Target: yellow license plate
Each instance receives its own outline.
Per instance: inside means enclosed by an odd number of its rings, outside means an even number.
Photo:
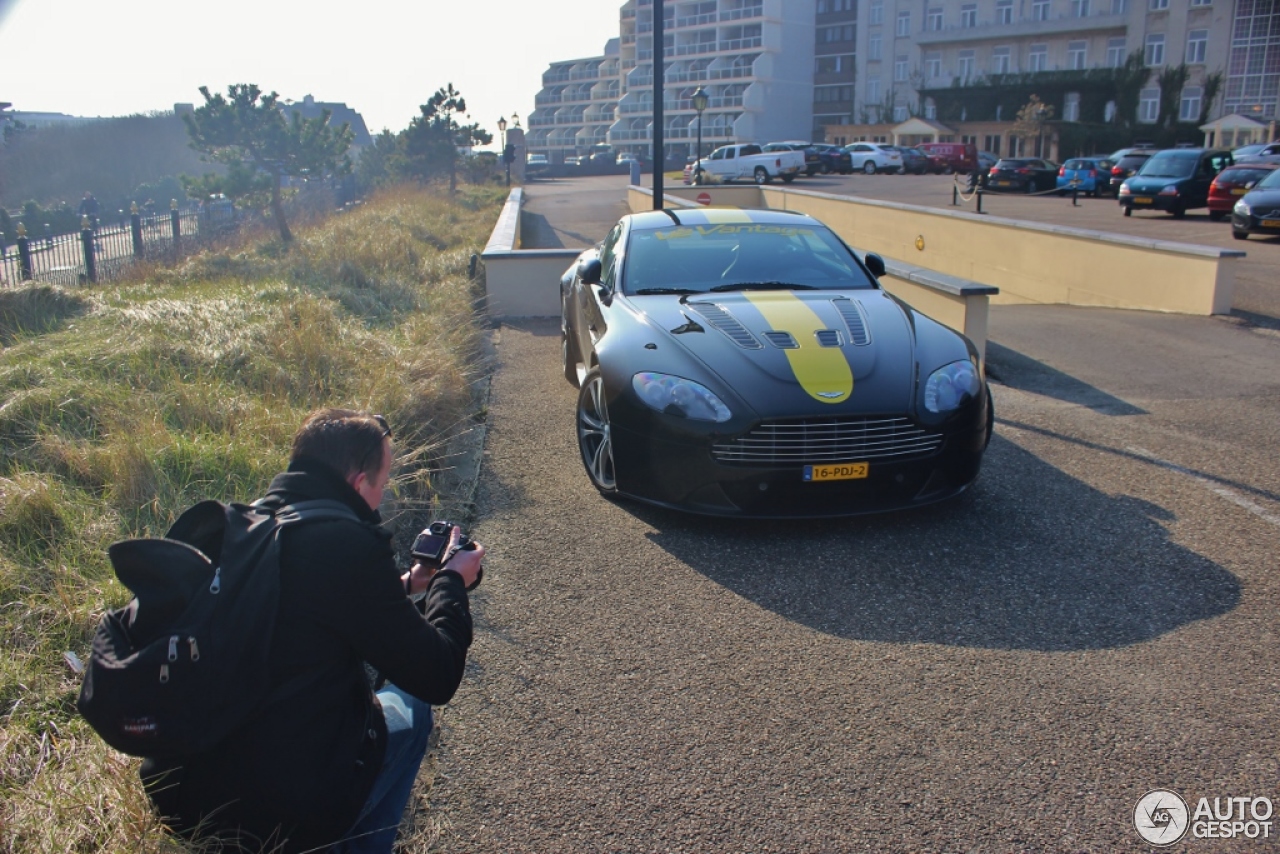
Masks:
[[[836,481],[841,480],[864,479],[868,477],[870,465],[866,462],[856,462],[841,464],[815,465],[804,466],[802,477],[805,482]]]
[[[1265,219],[1260,222],[1260,226],[1267,228],[1280,228],[1280,219]]]
[[[1230,192],[1232,196],[1233,195],[1243,195],[1248,191],[1244,188],[1232,188]]]
[[[1132,200],[1134,204],[1152,204],[1154,200],[1150,197],[1136,197]]]

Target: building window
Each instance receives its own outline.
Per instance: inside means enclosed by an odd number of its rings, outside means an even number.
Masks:
[[[969,3],[961,7],[961,13],[960,20],[962,28],[972,28],[977,26],[977,8],[976,4]]]
[[[936,7],[927,10],[926,17],[926,29],[932,31],[940,31],[943,27],[943,9]]]
[[[1125,14],[1127,10],[1127,0],[1111,0],[1111,13],[1115,15]]]
[[[1156,34],[1148,34],[1146,38],[1144,55],[1145,65],[1150,67],[1164,65],[1164,56],[1165,38],[1164,34]]]
[[[1126,39],[1123,37],[1114,37],[1108,39],[1107,56],[1106,63],[1107,67],[1118,68],[1124,65],[1126,45]]]
[[[1153,11],[1166,10],[1169,8],[1169,0],[1150,0],[1149,9]]]
[[[903,122],[908,118],[909,114],[907,106],[903,105],[895,105],[893,112],[893,120],[896,122]]]
[[[926,75],[928,79],[933,80],[941,77],[941,53],[927,53],[924,60]]]
[[[818,42],[825,43],[845,41],[852,41],[854,38],[854,26],[850,24],[846,25],[825,27],[818,28]]]
[[[905,55],[899,55],[895,57],[894,76],[895,82],[906,82],[908,78],[908,57]]]
[[[1011,24],[1013,20],[1013,0],[997,0],[996,9],[996,20],[998,24]]]
[[[992,72],[995,74],[1006,74],[1011,72],[1011,48],[1007,47],[998,47],[993,49],[992,56]]]
[[[874,25],[883,24],[884,5],[883,0],[872,0],[869,10],[869,18],[868,23]]]
[[[1063,120],[1075,122],[1079,121],[1080,109],[1080,93],[1076,92],[1067,92],[1064,97],[1064,103],[1062,116]]]
[[[972,48],[958,51],[957,66],[957,73],[961,80],[968,80],[974,78],[975,60],[975,52]]]
[[[1068,44],[1068,68],[1072,70],[1083,70],[1086,66],[1087,41],[1070,41]]]
[[[869,104],[879,104],[881,99],[880,90],[880,81],[878,76],[873,76],[868,78],[866,92],[866,99]]]
[[[853,9],[853,4],[854,0],[818,0],[817,11],[820,14],[830,12],[849,11]]]
[[[1153,123],[1157,121],[1159,109],[1160,88],[1151,88],[1142,90],[1140,94],[1138,121],[1145,123]]]
[[[868,58],[871,60],[882,60],[882,41],[881,36],[877,34],[869,37],[868,44]]]
[[[897,17],[896,35],[899,37],[906,37],[910,35],[910,11],[899,11]]]
[[[999,157],[1001,149],[1002,136],[998,134],[989,134],[984,137],[984,142],[983,149],[988,152]]]
[[[1183,89],[1179,115],[1180,120],[1186,122],[1194,122],[1200,120],[1202,92],[1201,87],[1188,87]]]
[[[1089,0],[1072,0],[1072,13],[1073,17],[1081,18],[1089,16]]]
[[[1027,70],[1030,72],[1039,72],[1047,70],[1047,45],[1043,44],[1032,44],[1029,49]]]
[[[1047,21],[1049,18],[1049,12],[1050,4],[1049,0],[1033,0],[1032,5],[1032,18],[1036,21]]]
[[[1212,5],[1212,0],[1191,0],[1190,5],[1193,7],[1206,7]]]
[[[1208,29],[1189,30],[1186,51],[1186,64],[1201,64],[1205,63],[1208,35]]]

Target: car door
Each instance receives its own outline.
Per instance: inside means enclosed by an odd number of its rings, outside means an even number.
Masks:
[[[586,365],[590,365],[595,343],[603,334],[607,327],[601,305],[601,299],[610,299],[617,279],[618,259],[617,248],[622,237],[623,226],[618,222],[602,242],[598,256],[601,266],[600,284],[586,284],[576,275],[570,296],[572,304],[567,311],[568,333],[575,345],[575,351]]]

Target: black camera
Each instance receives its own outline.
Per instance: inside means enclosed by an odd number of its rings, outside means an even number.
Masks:
[[[450,557],[447,551],[453,530],[460,527],[448,521],[441,520],[433,522],[417,536],[410,550],[411,555],[425,565],[440,566]],[[466,534],[460,532],[458,549],[465,549],[473,545]]]

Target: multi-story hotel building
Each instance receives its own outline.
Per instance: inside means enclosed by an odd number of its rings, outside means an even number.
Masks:
[[[917,118],[927,130],[979,121],[996,125],[1013,122],[1014,115],[939,115],[936,95],[943,89],[963,101],[965,88],[1045,72],[1086,72],[1120,67],[1137,51],[1150,74],[1138,94],[1134,122],[1155,123],[1160,109],[1159,75],[1172,67],[1186,66],[1177,109],[1178,120],[1195,122],[1205,115],[1205,98],[1214,95],[1208,118],[1236,113],[1273,124],[1280,112],[1280,0],[668,0],[664,4],[664,78],[663,135],[669,160],[693,154],[700,119],[704,151],[724,142],[867,137],[869,128],[886,128]],[[620,9],[620,35],[599,57],[556,63],[546,72],[529,121],[528,150],[546,152],[555,161],[605,142],[621,151],[650,152],[653,139],[654,0],[627,0]],[[1117,104],[1094,104],[1067,87],[1053,106],[1057,121],[1113,121]],[[693,108],[692,95],[700,86],[710,100],[701,117]],[[999,146],[997,133],[971,139],[982,147]]]

